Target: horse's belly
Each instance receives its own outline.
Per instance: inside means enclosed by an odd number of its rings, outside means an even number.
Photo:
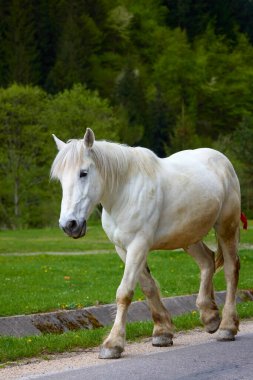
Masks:
[[[186,213],[188,212],[171,215],[168,219],[164,218],[160,222],[153,241],[152,250],[186,248],[195,243],[203,239],[214,225],[219,214],[220,208],[219,202],[213,202],[212,206],[203,210],[198,212]]]
[[[207,234],[210,229],[211,228],[206,228],[204,229],[202,228],[198,230],[200,231],[189,231],[181,229],[180,229],[176,231],[170,231],[166,234],[162,234],[155,240],[151,249],[152,250],[171,250],[179,248],[181,248],[185,249],[191,245],[199,241]]]
[[[202,234],[187,236],[184,232],[178,233],[178,232],[174,234],[169,234],[166,236],[161,237],[159,240],[155,241],[151,249],[152,250],[171,250],[181,248],[185,249],[191,245],[201,240],[203,236]]]

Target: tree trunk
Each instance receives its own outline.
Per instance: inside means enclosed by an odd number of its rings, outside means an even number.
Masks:
[[[20,181],[19,177],[15,177],[14,188],[14,207],[15,223],[14,228],[17,228],[19,224],[20,209],[19,208],[19,193]]]

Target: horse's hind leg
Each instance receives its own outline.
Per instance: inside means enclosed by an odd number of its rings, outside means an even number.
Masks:
[[[214,295],[212,279],[215,271],[215,267],[214,254],[203,242],[199,242],[192,245],[186,250],[196,261],[200,269],[201,273],[201,279],[199,292],[196,303],[198,307],[200,312],[200,316],[201,320],[205,326],[206,331],[210,333],[214,333],[219,327],[220,323],[219,311],[217,306],[215,302]]]
[[[222,319],[219,330],[218,335],[218,340],[234,340],[234,336],[237,334],[239,323],[239,321],[236,310],[236,293],[238,282],[240,265],[239,258],[237,254],[239,235],[239,222],[235,223],[228,220],[222,224],[219,224],[216,228],[218,237],[218,241],[221,248],[224,260],[224,270],[227,287],[226,299],[222,314]]]
[[[154,321],[154,327],[152,339],[152,345],[156,346],[164,347],[173,345],[172,337],[173,339],[173,327],[170,315],[161,300],[159,290],[154,279],[152,277],[149,269],[147,265],[140,276],[139,281],[142,290],[146,297],[151,311],[152,317]]]

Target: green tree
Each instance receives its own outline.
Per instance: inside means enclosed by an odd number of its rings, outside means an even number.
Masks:
[[[239,126],[236,130],[232,135],[232,143],[230,147],[234,155],[240,161],[239,171],[241,182],[241,187],[243,210],[248,214],[249,218],[253,216],[253,168],[252,164],[253,160],[253,114],[249,114],[245,116]]]
[[[57,46],[58,36],[61,30],[60,19],[60,6],[61,0],[55,0],[53,1],[49,0],[36,0],[36,5],[34,8],[34,15],[36,34],[36,43],[38,54],[39,67],[40,69],[39,84],[43,87],[48,90],[46,86],[48,76],[53,67],[55,63]]]
[[[252,96],[253,92],[252,81],[253,71],[250,63],[253,58],[253,49],[244,35],[238,34],[237,38],[238,42],[237,46],[233,46],[223,37],[217,37],[212,28],[208,28],[205,35],[195,41],[195,59],[198,70],[200,82],[198,86],[197,99],[197,131],[200,135],[208,136],[215,140],[222,134],[228,134],[235,130],[242,120],[243,116],[252,110]]]
[[[33,15],[33,11],[35,3],[28,0],[12,0],[7,8],[6,23],[6,29],[4,33],[3,44],[4,53],[6,68],[6,84],[16,83],[25,84],[38,84],[39,78],[38,53],[35,34],[35,28]]]
[[[149,98],[152,103],[155,99],[159,99],[165,118],[163,122],[163,132],[161,137],[163,141],[163,145],[170,148],[173,140],[176,145],[175,150],[180,146],[176,143],[174,129],[178,129],[176,133],[179,137],[183,130],[185,135],[186,118],[190,125],[195,128],[196,118],[196,110],[197,90],[199,86],[199,79],[198,70],[195,64],[195,59],[194,54],[187,40],[185,33],[178,29],[172,31],[168,31],[164,34],[166,46],[161,51],[154,65],[154,71],[152,77],[152,83],[149,87]],[[182,144],[186,145],[186,139]]]
[[[182,150],[189,149],[193,149],[201,147],[201,141],[199,137],[196,132],[196,125],[195,121],[188,115],[185,112],[184,104],[182,104],[182,110],[180,115],[178,116],[176,124],[171,137],[171,149],[169,149],[169,152],[176,152]]]
[[[187,32],[188,37],[192,41],[198,36],[202,35],[210,22],[213,24],[216,35],[225,35],[230,40],[236,41],[236,31],[239,27],[240,31],[247,33],[252,42],[252,25],[253,5],[251,0],[214,0],[210,1],[206,0],[164,0],[163,3],[168,7],[169,11],[167,17],[167,23],[169,27],[174,28],[179,27]]]
[[[42,119],[42,123],[46,126],[50,133],[58,134],[61,139],[66,140],[73,138],[82,138],[87,126],[93,129],[97,139],[119,140],[120,121],[114,111],[110,106],[108,101],[99,97],[97,92],[92,92],[82,85],[76,83],[72,89],[64,91],[54,96],[49,103],[47,109],[43,112]]]
[[[136,67],[130,64],[126,66],[119,76],[116,83],[115,96],[115,100],[118,105],[125,111],[126,121],[125,128],[121,128],[121,140],[131,145],[139,143],[142,137],[145,123],[147,115],[146,108],[145,90],[141,71]]]
[[[96,54],[98,54],[104,40],[103,29],[106,16],[107,16],[105,11],[106,5],[104,0],[99,4],[93,4],[94,8],[89,0],[84,2],[80,0],[75,0],[71,2],[65,1],[59,2],[59,36],[57,40],[56,56],[54,64],[47,78],[47,88],[53,92],[61,91],[66,88],[71,88],[75,83],[92,84],[92,79],[95,74],[93,68],[94,64],[97,63]],[[96,12],[93,11],[95,6]]]
[[[29,225],[39,225],[43,224],[43,216],[41,213],[41,208],[44,200],[45,202],[49,168],[48,161],[48,154],[46,141],[47,135],[45,128],[40,125],[39,120],[41,112],[46,105],[47,95],[40,88],[25,87],[17,85],[13,85],[9,88],[0,90],[0,224],[6,226],[14,228]]]

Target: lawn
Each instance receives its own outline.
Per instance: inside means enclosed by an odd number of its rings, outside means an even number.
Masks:
[[[99,225],[93,224],[86,238],[79,241],[77,249],[76,241],[68,238],[62,233],[58,235],[55,230],[22,231],[1,232],[8,243],[9,254],[0,256],[1,271],[0,276],[1,285],[0,300],[0,316],[35,313],[61,309],[70,309],[98,304],[102,304],[114,302],[116,290],[123,273],[123,264],[113,250]],[[150,253],[148,260],[151,271],[160,284],[162,296],[170,296],[194,293],[198,292],[199,282],[199,270],[193,259],[183,252],[175,251],[159,251]],[[40,247],[35,251],[49,251],[63,246],[66,240],[65,250],[73,244],[78,251],[83,244],[83,250],[92,250],[92,246],[104,248],[109,246],[112,253],[108,254],[73,256],[69,255],[64,256],[43,254],[25,256],[21,254],[14,256],[10,254],[11,248],[13,252],[19,252],[20,247],[30,253],[34,247]],[[241,248],[240,253],[242,267],[239,285],[241,289],[253,287],[252,282],[253,260],[252,250]],[[225,289],[223,270],[215,276],[215,290],[221,290]],[[253,230],[242,231],[242,243],[249,243]],[[135,300],[144,298],[138,287],[135,293]],[[213,242],[213,237],[211,233],[208,237],[209,242]],[[1,244],[3,251],[3,240]]]
[[[11,256],[0,257],[1,272],[0,277],[1,284],[0,303],[0,316],[34,313],[59,309],[70,309],[97,304],[112,303],[115,299],[115,293],[123,272],[123,265],[116,254],[98,254],[100,255],[70,256],[50,256],[42,255],[21,257]],[[170,296],[197,293],[199,285],[199,271],[194,261],[189,256],[182,252],[170,252],[163,251],[152,253],[149,258],[149,266],[160,285],[162,296]],[[251,250],[242,250],[240,253],[242,266],[239,287],[243,289],[252,287],[253,254]],[[215,290],[221,290],[225,289],[223,270],[215,276]],[[135,300],[143,299],[143,295],[138,288],[135,294]]]
[[[82,239],[73,239],[66,236],[59,228],[45,229],[33,229],[15,230],[17,231],[10,230],[0,231],[0,253],[16,253],[39,252],[75,252],[97,250],[114,250],[114,247],[108,239],[101,226],[102,223],[90,222],[88,226],[87,236]]]

